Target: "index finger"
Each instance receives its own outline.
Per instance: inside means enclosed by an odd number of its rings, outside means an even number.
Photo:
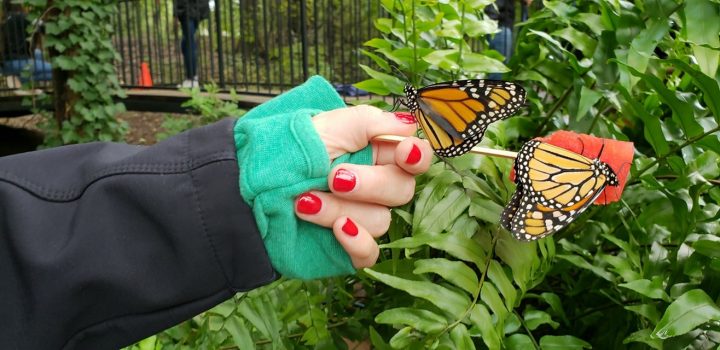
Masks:
[[[415,120],[404,115],[397,115],[372,106],[363,105],[338,109],[321,113],[313,117],[313,123],[331,159],[335,159],[343,154],[355,152],[367,146],[372,139],[377,136],[387,134],[405,136],[411,136],[416,132],[417,128]]]
[[[413,175],[417,175],[426,172],[429,168],[431,164],[433,156],[433,150],[429,143],[422,140],[416,137],[408,137],[399,143],[392,143],[380,141],[373,141],[374,149],[376,155],[375,165],[384,165],[393,164],[398,166],[407,172]]]

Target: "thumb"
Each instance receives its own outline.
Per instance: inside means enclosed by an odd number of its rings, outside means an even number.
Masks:
[[[356,152],[366,147],[371,139],[379,135],[388,134],[402,136],[413,136],[417,129],[416,122],[408,113],[397,116],[393,113],[387,112],[375,107],[367,105],[359,105],[353,107],[343,108],[321,113],[315,116],[312,120],[317,132],[325,145],[330,158],[334,159],[346,153]]]

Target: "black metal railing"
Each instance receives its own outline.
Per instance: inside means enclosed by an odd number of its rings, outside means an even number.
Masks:
[[[271,0],[210,0],[210,17],[200,22],[196,37],[198,45],[198,76],[201,83],[213,82],[223,89],[233,88],[239,92],[274,94],[298,84],[314,74],[321,74],[334,83],[349,84],[365,79],[357,63],[371,63],[359,53],[364,42],[377,35],[372,22],[381,14],[380,2],[363,0],[297,0],[293,1]],[[121,84],[128,87],[141,87],[141,64],[146,62],[150,69],[154,87],[174,88],[185,79],[180,45],[182,33],[179,22],[173,16],[172,1],[146,0],[120,2],[115,22],[114,43],[122,58],[118,65]]]
[[[359,54],[364,42],[379,35],[373,24],[374,19],[381,17],[383,12],[379,1],[357,0],[208,0],[210,11],[208,18],[200,21],[196,36],[197,43],[198,75],[201,84],[213,82],[223,90],[234,89],[241,93],[274,95],[300,83],[312,75],[320,74],[332,82],[346,87],[366,78],[358,63],[372,64],[368,58]],[[112,41],[121,58],[116,64],[121,85],[126,88],[150,87],[143,74],[150,74],[153,88],[176,89],[185,78],[181,48],[182,32],[173,10],[173,0],[126,0],[118,2],[118,9],[113,22],[115,32]],[[17,89],[12,80],[2,76],[0,91]],[[143,71],[143,63],[148,68]]]

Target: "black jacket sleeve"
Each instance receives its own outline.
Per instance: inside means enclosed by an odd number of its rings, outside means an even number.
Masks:
[[[276,279],[250,209],[239,195],[238,169],[232,132],[234,120],[228,119],[209,126],[192,130],[150,147],[108,143],[82,144],[0,158],[0,349],[114,349],[130,344],[187,319],[229,298],[236,292],[252,289]]]

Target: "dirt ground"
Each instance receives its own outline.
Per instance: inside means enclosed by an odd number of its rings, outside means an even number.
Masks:
[[[129,131],[125,138],[127,143],[134,144],[140,144],[145,145],[154,144],[156,141],[156,136],[162,129],[162,124],[164,119],[167,115],[176,116],[183,116],[180,114],[157,113],[151,112],[125,112],[118,116],[119,119],[128,123],[129,127]]]
[[[30,151],[34,150],[42,141],[42,135],[37,126],[42,117],[35,115],[29,115],[27,116],[8,118],[0,118],[0,156]],[[117,117],[129,124],[129,131],[126,137],[126,142],[132,144],[150,145],[156,142],[156,136],[162,129],[162,124],[165,117],[169,115],[174,116],[184,116],[181,114],[176,114],[145,112],[134,112],[133,111],[123,113]]]

